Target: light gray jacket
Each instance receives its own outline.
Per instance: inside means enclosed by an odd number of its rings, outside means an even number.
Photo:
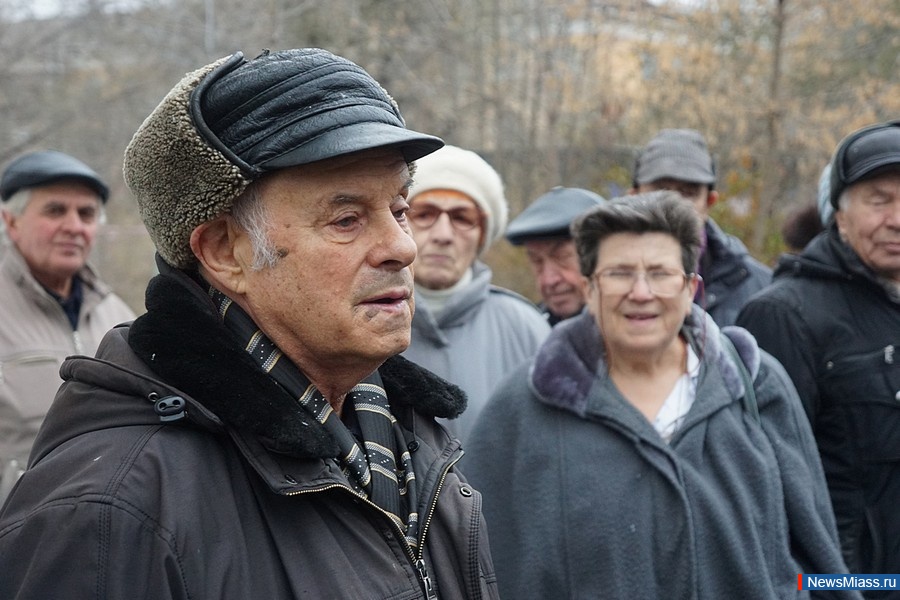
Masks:
[[[60,365],[68,355],[79,354],[93,355],[105,333],[116,324],[134,319],[135,315],[125,303],[100,281],[88,266],[79,272],[83,283],[83,300],[77,330],[73,330],[61,306],[32,276],[22,256],[12,244],[5,240],[0,245],[0,504],[11,483],[10,478],[20,468],[24,469],[36,434],[62,381],[59,375]]]
[[[797,591],[797,573],[846,573],[815,443],[796,393],[781,365],[759,349],[744,329],[726,328],[754,380],[759,420],[741,404],[744,386],[734,360],[723,349],[718,326],[697,307],[683,333],[701,360],[696,400],[669,445],[662,440],[648,420],[619,393],[607,375],[601,337],[591,316],[586,313],[557,325],[533,362],[508,378],[488,404],[469,440],[465,471],[482,492],[500,591],[505,598],[575,598],[695,600],[808,598],[808,592]],[[821,598],[858,598],[857,592],[823,592]]]
[[[422,303],[417,304],[412,326],[412,339],[409,348],[403,353],[404,357],[426,368],[462,388],[468,397],[468,405],[464,413],[456,420],[442,422],[464,441],[484,405],[500,380],[520,365],[531,359],[550,331],[549,325],[533,303],[513,292],[491,285],[492,272],[488,266],[480,262],[475,262],[472,283],[451,298],[437,317]]]

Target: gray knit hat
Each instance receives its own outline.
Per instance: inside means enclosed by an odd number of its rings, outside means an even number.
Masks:
[[[197,263],[189,245],[191,232],[199,225],[230,211],[234,201],[250,183],[270,172],[370,149],[395,146],[409,163],[443,146],[441,139],[407,129],[396,103],[368,73],[352,62],[321,49],[307,48],[264,54],[248,62],[240,52],[188,73],[167,95],[142,124],[126,149],[123,169],[125,181],[138,202],[140,213],[162,259],[176,268],[190,268]]]
[[[501,177],[494,168],[475,152],[450,145],[447,145],[417,163],[413,186],[410,191],[410,199],[425,191],[442,189],[459,191],[469,196],[486,216],[486,222],[483,245],[479,250],[483,251],[504,233],[508,219],[508,206]]]
[[[635,187],[667,178],[693,183],[704,184],[713,187],[716,179],[714,163],[707,147],[705,139],[698,131],[690,129],[663,129],[650,141],[636,159],[633,178]]]

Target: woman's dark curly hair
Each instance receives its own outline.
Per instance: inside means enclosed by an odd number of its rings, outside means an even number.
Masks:
[[[579,258],[581,274],[589,278],[594,272],[598,262],[598,249],[603,240],[613,235],[623,233],[664,233],[672,236],[681,246],[683,268],[686,273],[696,272],[701,245],[702,222],[691,204],[674,191],[664,190],[616,198],[588,211],[573,222],[571,230]]]

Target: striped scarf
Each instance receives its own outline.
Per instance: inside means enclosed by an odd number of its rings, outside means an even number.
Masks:
[[[336,457],[354,492],[376,504],[395,522],[411,547],[415,548],[417,544],[418,524],[415,479],[411,457],[406,448],[405,437],[398,423],[392,414],[378,371],[374,372],[347,394],[343,410],[353,410],[364,440],[364,452],[355,437],[319,391],[289,359],[281,360],[283,354],[259,329],[242,308],[218,290],[210,286],[208,292],[227,328],[245,342],[245,349],[264,371],[293,396],[338,442],[341,454]]]

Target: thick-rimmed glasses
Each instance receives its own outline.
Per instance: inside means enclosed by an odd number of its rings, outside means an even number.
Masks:
[[[433,226],[442,214],[447,214],[453,228],[458,231],[469,231],[481,225],[481,214],[476,207],[461,207],[445,210],[433,205],[426,204],[424,205],[411,207],[407,214],[408,219],[416,228],[427,229]]]
[[[602,295],[625,295],[631,292],[638,279],[643,279],[652,294],[660,298],[674,297],[683,291],[688,281],[700,277],[694,273],[686,273],[680,270],[660,268],[643,271],[633,269],[613,267],[597,272],[592,277],[596,282]]]

